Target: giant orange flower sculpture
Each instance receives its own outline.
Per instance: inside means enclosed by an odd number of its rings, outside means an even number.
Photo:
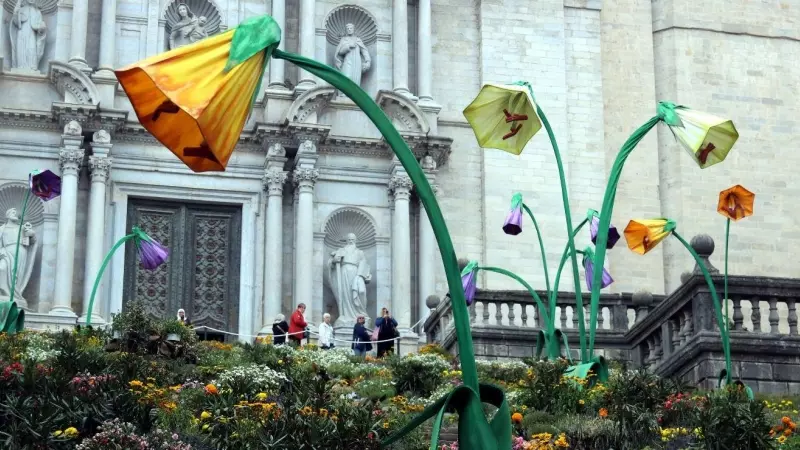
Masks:
[[[736,185],[720,192],[717,211],[722,215],[734,221],[737,221],[753,214],[753,210],[755,194],[740,185]]]
[[[676,225],[674,221],[662,217],[657,219],[634,219],[629,222],[624,231],[625,238],[629,248],[636,253],[643,255],[654,248],[674,230]]]

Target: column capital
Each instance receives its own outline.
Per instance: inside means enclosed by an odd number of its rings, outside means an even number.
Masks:
[[[267,191],[269,196],[282,196],[283,190],[283,186],[287,179],[288,173],[279,169],[273,168],[265,170],[264,176],[262,180],[265,188]]]
[[[97,181],[105,183],[108,178],[112,164],[112,158],[106,156],[96,155],[89,156],[89,165],[91,173],[91,178],[92,182]]]
[[[391,176],[388,185],[390,192],[395,196],[395,200],[408,199],[410,195],[410,192],[413,187],[413,183],[408,175],[398,173]]]
[[[296,168],[293,172],[293,180],[299,192],[307,191],[311,192],[319,177],[319,172],[317,169],[305,167],[307,168]]]
[[[62,174],[67,174],[69,173],[77,175],[85,155],[85,150],[78,148],[62,148],[59,152],[59,163]]]

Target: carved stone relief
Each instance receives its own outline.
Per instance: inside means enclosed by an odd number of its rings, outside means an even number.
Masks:
[[[9,14],[8,30],[9,35],[11,54],[11,67],[20,71],[39,72],[39,68],[44,52],[48,32],[44,17],[57,10],[57,0],[4,0],[4,8]]]
[[[37,198],[30,198],[26,209],[24,219],[19,217],[27,188],[23,183],[10,183],[0,187],[0,222],[0,301],[7,301],[11,291],[11,274],[15,257],[19,229],[20,219],[24,220],[20,241],[19,254],[17,258],[17,277],[15,285],[15,300],[22,308],[27,308],[31,305],[22,295],[31,280],[40,241],[36,235],[36,229],[44,222],[44,203]]]
[[[221,14],[217,7],[208,0],[177,0],[170,3],[165,10],[166,30],[168,41],[168,49],[173,49],[199,41],[220,31],[221,23]]]

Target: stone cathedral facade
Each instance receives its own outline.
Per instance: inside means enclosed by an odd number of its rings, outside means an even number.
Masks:
[[[544,282],[533,230],[513,239],[500,230],[512,193],[522,191],[542,227],[552,275],[565,242],[563,213],[553,157],[546,136],[536,136],[521,157],[479,148],[461,112],[485,82],[530,81],[555,130],[564,156],[574,218],[600,206],[607,172],[619,147],[631,132],[652,116],[661,98],[734,119],[742,137],[726,162],[701,172],[685,157],[666,129],[647,137],[629,160],[619,188],[614,222],[621,230],[629,218],[667,216],[677,221],[684,235],[707,233],[723,243],[724,220],[715,213],[717,192],[739,182],[757,193],[756,215],[732,227],[731,274],[799,276],[792,256],[800,250],[799,217],[793,207],[800,190],[793,168],[800,160],[790,140],[798,130],[800,77],[789,65],[800,52],[800,3],[710,0],[701,4],[684,0],[371,0],[346,2],[335,0],[4,0],[0,25],[0,213],[5,225],[23,200],[28,171],[47,167],[63,177],[61,198],[29,206],[18,285],[31,327],[66,326],[85,319],[94,276],[111,245],[137,225],[171,248],[169,263],[152,272],[141,269],[131,246],[113,256],[101,286],[93,322],[107,322],[131,300],[143,301],[152,314],[167,318],[183,307],[194,323],[249,336],[304,301],[310,323],[318,323],[325,312],[344,318],[337,303],[350,287],[333,260],[355,240],[360,270],[367,270],[363,307],[373,319],[383,306],[390,308],[408,340],[416,340],[414,324],[427,315],[426,296],[447,292],[434,238],[408,178],[368,119],[334,88],[282,61],[271,62],[254,109],[226,172],[194,174],[143,130],[111,70],[235,27],[243,18],[270,13],[283,28],[282,48],[334,65],[370,93],[407,140],[435,187],[460,256],[512,269],[540,288]],[[620,247],[609,253],[608,267],[617,281],[611,290],[670,292],[691,263],[679,247],[670,243],[642,258]],[[482,275],[482,288],[516,289],[506,280]],[[3,239],[0,258],[17,244],[14,233]],[[571,290],[571,276],[560,287]]]

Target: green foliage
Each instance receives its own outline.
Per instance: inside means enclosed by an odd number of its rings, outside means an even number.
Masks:
[[[765,410],[763,403],[748,401],[745,393],[734,384],[724,389],[707,394],[707,406],[696,410],[695,422],[702,433],[700,441],[701,447],[708,450],[724,448],[769,449],[777,447],[775,441],[769,438],[771,427],[770,418]]]
[[[394,377],[395,387],[398,393],[407,393],[414,396],[426,397],[433,393],[442,382],[444,377],[443,372],[449,368],[448,362],[435,354],[420,354],[407,357],[392,356],[388,358],[387,365],[391,370]]]

